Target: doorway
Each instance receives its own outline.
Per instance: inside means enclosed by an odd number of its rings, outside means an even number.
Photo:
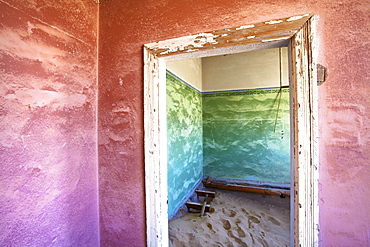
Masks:
[[[290,60],[292,65],[291,91],[291,100],[292,110],[291,123],[293,130],[291,134],[291,157],[292,171],[291,206],[292,211],[291,220],[292,232],[291,241],[292,245],[316,246],[318,241],[317,163],[316,96],[316,77],[314,49],[312,45],[314,36],[312,15],[299,16],[210,32],[145,45],[144,51],[145,67],[144,74],[145,82],[145,148],[147,231],[147,246],[164,246],[168,245],[167,196],[167,140],[165,128],[166,110],[165,102],[161,101],[166,96],[166,61],[235,53],[260,49],[288,46],[291,52]]]

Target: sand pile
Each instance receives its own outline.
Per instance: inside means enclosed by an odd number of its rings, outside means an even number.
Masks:
[[[175,247],[220,246],[290,246],[290,221],[289,198],[281,198],[278,196],[254,194],[249,193],[220,190],[212,190],[216,192],[216,198],[211,202],[211,206],[216,210],[212,213],[207,213],[201,218],[198,213],[186,213],[177,218],[171,219],[169,223],[170,245]]]

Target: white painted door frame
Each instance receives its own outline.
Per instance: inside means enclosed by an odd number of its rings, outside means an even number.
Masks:
[[[165,127],[166,111],[165,100],[159,100],[166,98],[165,88],[166,82],[165,72],[166,68],[166,61],[186,59],[243,52],[253,50],[289,46],[291,55],[291,69],[292,73],[290,85],[291,97],[291,130],[292,153],[291,158],[292,181],[291,194],[291,209],[292,213],[291,222],[291,246],[318,246],[318,158],[317,125],[317,95],[316,56],[314,44],[314,17],[310,15],[298,16],[209,32],[152,43],[144,45],[144,101],[145,161],[147,246],[168,246],[168,228],[167,173],[167,140]]]

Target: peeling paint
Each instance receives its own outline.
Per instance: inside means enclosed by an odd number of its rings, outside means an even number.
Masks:
[[[275,20],[271,21],[265,22],[265,24],[269,25],[281,23],[284,21],[282,20]]]
[[[194,52],[199,51],[199,49],[189,49],[185,52]]]
[[[298,20],[304,17],[306,17],[310,15],[308,14],[303,14],[305,15],[295,16],[291,17],[287,19],[287,22]]]
[[[278,41],[279,40],[291,38],[294,34],[302,25],[308,19],[309,15],[298,18],[294,21],[286,22],[287,19],[275,20],[257,24],[243,25],[238,27],[222,29],[213,31],[210,33],[201,33],[196,35],[186,36],[180,38],[157,42],[145,45],[146,48],[153,51],[155,56],[166,56],[174,54],[179,54],[183,52],[188,52],[201,51],[213,49],[220,44],[224,47],[231,46],[234,44],[238,43],[238,45],[255,43],[255,35],[253,35],[257,29],[263,29],[265,36],[259,38],[260,42]],[[287,35],[283,38],[276,32],[281,28],[291,31],[286,32]]]
[[[236,30],[247,29],[253,28],[256,26],[252,24],[251,25],[247,25],[241,26],[236,28]]]
[[[312,19],[308,17],[289,22],[284,22],[285,19],[255,24],[255,28],[238,30],[232,29],[228,36],[223,36],[226,29],[213,31],[213,35],[208,37],[213,45],[208,45],[205,39],[200,42],[199,36],[188,36],[146,45],[144,50],[145,58],[144,83],[145,95],[144,100],[145,114],[144,118],[145,128],[145,167],[146,181],[150,181],[146,187],[147,217],[147,245],[160,246],[168,241],[168,229],[166,212],[168,208],[167,185],[160,184],[168,179],[162,170],[162,156],[160,156],[163,147],[158,146],[158,140],[162,138],[162,119],[158,112],[165,112],[161,107],[158,90],[161,90],[159,85],[166,85],[163,78],[159,77],[160,71],[164,71],[165,67],[161,62],[160,56],[184,54],[187,49],[192,49],[196,43],[203,43],[197,47],[201,50],[220,48],[228,48],[248,44],[258,45],[262,42],[283,40],[291,38],[294,34],[303,32],[302,26],[310,26]],[[293,118],[296,127],[298,122],[302,129],[294,128],[294,136],[302,132],[305,138],[295,140],[294,151],[300,162],[295,165],[296,173],[301,176],[296,180],[297,188],[305,188],[316,189],[316,177],[303,177],[307,174],[314,176],[313,168],[317,166],[316,155],[317,146],[316,135],[306,133],[307,129],[312,130],[315,121],[303,121],[308,119],[313,120],[311,111],[303,105],[294,111],[301,117]],[[316,193],[310,190],[307,197],[299,197],[299,202],[295,199],[295,213],[300,213],[295,219],[298,225],[294,227],[295,232],[294,237],[296,243],[307,242],[312,246],[317,246],[317,233],[311,225],[318,223],[316,207],[313,211],[307,211],[317,206]],[[312,85],[311,78],[305,77],[305,73],[294,73],[295,83],[293,87],[293,102],[302,100],[303,90],[302,86]],[[311,52],[305,52],[304,55],[300,54],[291,59],[297,59],[297,67],[301,62],[300,58],[307,63],[314,60],[309,58]],[[308,36],[299,43],[294,45],[300,49],[313,40],[306,40]],[[309,146],[308,150],[315,150],[310,153],[303,149],[301,144],[308,140],[315,140],[309,144],[305,143],[305,147]],[[306,173],[302,172],[297,172],[299,165],[307,169]],[[244,38],[250,36],[257,36],[253,40]],[[299,193],[306,194],[303,190]],[[302,206],[299,210],[298,203]],[[167,44],[166,47],[159,44]]]
[[[369,1],[348,0],[334,1],[330,0],[314,1],[246,1],[199,1],[193,4],[185,4],[181,1],[157,0],[147,0],[143,5],[133,0],[113,1],[109,4],[100,6],[100,18],[99,29],[101,42],[100,71],[102,84],[100,97],[103,105],[99,114],[102,124],[102,131],[109,129],[119,129],[124,135],[137,136],[130,146],[138,147],[123,159],[115,152],[122,147],[122,143],[112,143],[102,147],[102,153],[98,159],[102,159],[101,176],[102,180],[101,231],[102,246],[145,246],[145,215],[142,210],[146,204],[141,192],[145,182],[156,188],[153,181],[144,176],[142,160],[143,132],[155,133],[156,129],[149,129],[140,122],[130,127],[123,119],[116,120],[124,124],[117,126],[112,123],[115,118],[107,116],[111,110],[111,104],[124,94],[128,101],[134,101],[134,115],[128,117],[133,120],[143,118],[141,101],[149,96],[143,95],[142,74],[142,44],[172,37],[193,34],[205,30],[220,28],[218,41],[226,46],[236,37],[227,38],[230,42],[226,44],[225,25],[236,26],[287,16],[295,16],[308,12],[318,15],[319,52],[318,56],[319,62],[326,66],[331,73],[327,81],[319,90],[320,115],[319,126],[321,137],[319,141],[321,175],[319,193],[321,202],[320,229],[321,238],[319,246],[370,246],[368,222],[369,216],[365,217],[356,196],[352,197],[353,188],[357,188],[366,212],[370,212],[369,186],[365,186],[369,180],[369,146],[343,146],[332,139],[332,135],[342,123],[338,122],[333,126],[329,125],[336,113],[330,107],[337,104],[362,104],[369,107],[369,45]],[[369,114],[359,117],[363,123],[361,130],[354,126],[351,133],[360,135],[364,143],[369,142]],[[117,89],[118,83],[116,78],[123,73],[130,75],[124,80],[131,82]],[[131,220],[123,214],[122,208],[130,209],[136,220]],[[29,2],[36,7],[46,1],[13,1],[14,2]],[[152,152],[156,153],[159,141],[153,139]],[[244,37],[253,35],[253,29],[245,29]],[[277,24],[285,27],[295,21],[291,20]],[[108,87],[116,90],[108,96],[104,96]],[[262,24],[267,28],[270,36],[273,25]],[[354,164],[363,169],[359,172],[353,169]],[[152,235],[152,241],[163,236]],[[152,5],[162,5],[163,8],[153,8]],[[261,41],[257,37],[246,41]],[[127,171],[130,175],[128,179],[122,171]],[[161,57],[158,50],[153,56]],[[71,1],[63,1],[63,5],[68,5]],[[262,37],[267,40],[276,36]],[[50,5],[57,1],[49,1]],[[206,47],[198,50],[203,52]],[[158,112],[157,106],[152,107]],[[154,111],[148,106],[148,111]],[[88,3],[93,1],[82,1]]]
[[[195,48],[202,47],[206,44],[215,44],[219,43],[215,40],[218,36],[211,33],[200,33],[200,34],[189,36],[183,37],[181,40],[177,39],[172,39],[164,41],[161,41],[157,43],[145,45],[149,48],[156,50],[166,50],[162,52],[159,54],[163,55],[172,53],[178,51],[184,51],[186,48],[191,47]]]
[[[234,42],[238,42],[246,39],[246,37],[239,37],[241,38],[233,39]]]
[[[262,40],[262,42],[268,42],[281,40],[285,40],[289,38],[289,36],[285,36],[287,37],[282,37],[270,39]]]

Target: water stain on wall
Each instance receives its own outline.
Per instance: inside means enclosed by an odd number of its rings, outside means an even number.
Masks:
[[[290,183],[290,134],[289,89],[282,89],[282,95],[280,100],[280,89],[265,89],[263,90],[254,90],[216,93],[205,93],[203,96],[203,130],[204,162],[204,172],[205,176],[251,180],[256,180]],[[275,118],[278,112],[278,119]]]
[[[214,177],[289,183],[290,179],[290,128],[289,89],[270,89],[209,93],[201,93],[193,88],[170,72],[166,72],[167,86],[167,127],[168,149],[168,190],[169,216],[197,183],[203,175]]]
[[[166,76],[167,82],[166,88],[167,94],[167,124],[168,168],[168,198],[169,216],[174,210],[193,188],[203,176],[203,165],[202,122],[202,100],[200,92],[192,88],[183,82],[171,73],[167,72]]]

